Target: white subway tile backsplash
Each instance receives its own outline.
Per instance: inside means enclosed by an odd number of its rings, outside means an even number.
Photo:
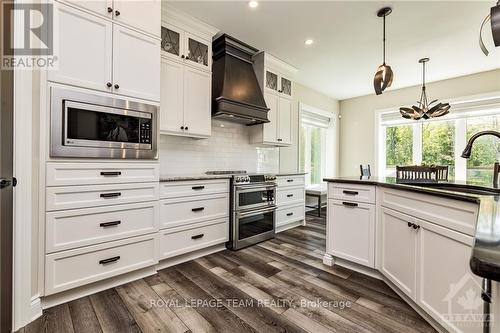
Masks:
[[[160,160],[160,170],[161,174],[203,173],[209,170],[246,170],[250,172],[279,173],[279,148],[271,147],[260,147],[249,143],[249,127],[240,124],[213,120],[212,125],[212,136],[207,139],[194,139],[182,137],[161,135],[159,148]]]

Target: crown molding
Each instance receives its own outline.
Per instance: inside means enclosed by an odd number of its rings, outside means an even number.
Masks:
[[[165,1],[162,1],[162,23],[166,23],[171,24],[180,28],[187,28],[187,30],[193,30],[198,34],[202,34],[211,38],[219,32],[219,29],[208,24],[180,10],[169,3]]]

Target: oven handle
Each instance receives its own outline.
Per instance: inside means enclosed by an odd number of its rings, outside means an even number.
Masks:
[[[236,216],[239,218],[243,218],[245,217],[252,216],[264,213],[272,212],[276,210],[276,206],[272,206],[270,207],[265,209],[257,210],[242,212],[236,212]]]
[[[236,192],[241,193],[249,192],[250,191],[254,191],[259,189],[266,190],[274,190],[278,187],[275,185],[265,185],[267,186],[260,185],[257,185],[253,186],[236,186],[235,188]]]

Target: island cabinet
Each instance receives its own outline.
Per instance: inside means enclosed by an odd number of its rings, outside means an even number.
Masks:
[[[373,268],[375,268],[375,187],[371,186],[347,184],[330,184],[328,194],[328,209],[327,242],[327,252],[335,257],[344,259],[355,263]]]
[[[468,230],[467,226],[475,224],[477,209],[476,204],[434,196],[391,189],[379,189],[380,203],[377,237],[378,268],[383,275],[422,309],[450,332],[482,332],[482,319],[474,325],[464,326],[471,317],[481,318],[482,311],[481,288],[481,279],[471,272],[469,266],[473,236],[456,230]],[[445,215],[450,208],[455,211],[453,224],[444,225],[443,220],[450,217]],[[460,320],[459,316],[470,316],[465,320]],[[413,211],[412,215],[403,212]]]

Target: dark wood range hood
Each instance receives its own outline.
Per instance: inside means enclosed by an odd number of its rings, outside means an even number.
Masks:
[[[212,44],[213,54],[212,83],[212,115],[214,118],[232,121],[249,125],[255,125],[269,122],[267,115],[269,109],[266,105],[261,88],[258,82],[254,71],[252,57],[257,54],[258,50],[226,34],[222,34],[214,39]]]

